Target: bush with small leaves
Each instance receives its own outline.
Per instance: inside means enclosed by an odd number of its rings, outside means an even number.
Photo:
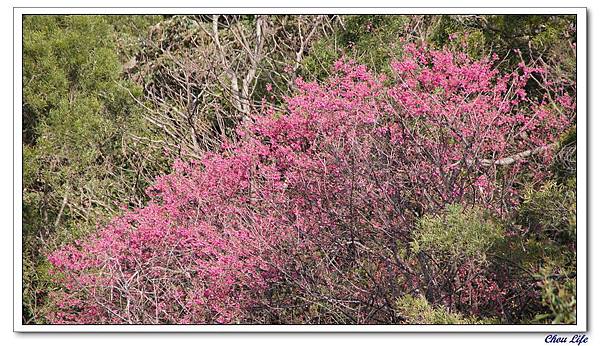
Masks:
[[[533,186],[529,186],[525,191],[524,196],[524,200],[519,210],[521,223],[530,231],[532,231],[539,236],[543,233],[549,238],[574,250],[576,239],[576,183],[575,179],[569,179],[566,184],[561,184],[552,180],[547,182],[541,187],[534,188]]]
[[[398,315],[402,318],[403,323],[410,324],[494,324],[498,324],[497,320],[489,318],[480,319],[473,317],[466,317],[458,313],[449,312],[444,306],[433,307],[423,296],[414,297],[410,295],[405,295],[397,300],[396,306]]]
[[[484,262],[489,251],[497,242],[503,239],[504,229],[486,211],[474,208],[468,209],[458,205],[449,205],[443,214],[434,216],[426,215],[419,220],[414,235],[412,246],[414,252],[424,251],[439,258],[445,258],[456,261],[471,259],[475,261]]]
[[[572,324],[576,323],[577,294],[576,293],[576,280],[574,268],[566,268],[558,269],[552,266],[547,266],[541,269],[540,278],[540,285],[542,292],[542,303],[549,312],[539,314],[535,317],[534,322],[540,322],[556,324]]]

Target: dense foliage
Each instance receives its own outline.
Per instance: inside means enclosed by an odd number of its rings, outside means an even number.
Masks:
[[[67,323],[430,323],[574,323],[576,319],[575,253],[576,227],[574,135],[576,89],[570,65],[572,41],[565,42],[566,52],[539,50],[548,42],[562,42],[574,34],[568,18],[535,16],[512,22],[505,16],[478,17],[392,16],[320,17],[313,28],[305,17],[169,17],[151,27],[138,51],[122,21],[95,17],[32,17],[32,35],[44,31],[50,21],[70,23],[59,36],[87,35],[86,27],[103,27],[130,44],[115,47],[109,34],[86,51],[68,44],[95,66],[105,44],[108,69],[88,87],[70,80],[71,88],[47,97],[26,96],[37,115],[25,116],[36,126],[24,126],[36,141],[31,141],[31,174],[70,172],[64,179],[43,185],[56,202],[32,204],[54,211],[54,230],[43,233],[56,245],[34,247],[49,259],[33,261],[33,270],[44,276],[44,316],[31,312],[33,322]],[[96,194],[101,216],[74,217],[70,199],[76,188]],[[540,27],[562,33],[538,35],[525,54],[506,38]],[[45,39],[48,48],[32,48],[31,71],[58,58],[56,52],[34,60],[35,54],[60,46]],[[159,174],[164,152],[175,158],[170,174]],[[62,164],[45,169],[33,163],[46,157]],[[32,214],[24,214],[32,234],[41,234]],[[110,170],[106,187],[89,185]],[[293,29],[301,36],[278,50]],[[84,227],[82,219],[100,224],[94,233]],[[97,141],[110,147],[99,160]],[[500,43],[487,52],[479,43],[491,41]],[[76,73],[86,73],[85,63],[74,63]],[[137,154],[145,157],[141,165],[131,167]],[[136,138],[136,148],[125,146],[126,138]],[[66,69],[70,63],[57,62],[52,70]],[[138,172],[133,183],[126,172]],[[61,147],[44,145],[50,138]]]
[[[47,272],[47,252],[66,241],[74,239],[94,229],[98,223],[114,215],[121,203],[140,207],[145,200],[144,188],[152,177],[160,172],[165,164],[155,149],[133,140],[137,136],[156,136],[141,119],[139,110],[129,93],[140,93],[139,87],[121,78],[122,67],[110,19],[118,22],[119,18],[87,16],[25,16],[24,23],[23,156],[24,168],[23,179],[24,297],[24,317],[37,320],[43,317],[42,304],[51,285]]]

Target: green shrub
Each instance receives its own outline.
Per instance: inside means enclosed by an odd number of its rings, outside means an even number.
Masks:
[[[452,259],[468,258],[478,261],[485,261],[488,250],[503,238],[503,228],[486,212],[476,208],[466,209],[459,205],[449,205],[443,215],[426,215],[420,219],[415,230],[414,239],[411,245],[414,252],[424,251],[436,254],[441,258],[445,257]]]
[[[576,237],[576,183],[575,179],[570,179],[565,186],[554,181],[548,181],[540,188],[535,188],[531,185],[525,190],[523,202],[520,209],[519,215],[521,223],[530,230],[545,234],[551,239],[561,244],[574,244]]]
[[[410,324],[490,324],[499,323],[495,320],[490,318],[480,319],[472,317],[466,317],[461,314],[448,312],[445,307],[432,307],[423,296],[415,297],[409,295],[405,295],[397,300],[396,305],[397,313],[401,318],[405,319],[405,323]]]
[[[577,303],[576,298],[576,281],[574,268],[570,268],[558,269],[552,266],[546,266],[541,271],[539,276],[541,280],[540,285],[542,292],[542,303],[548,310],[548,312],[536,315],[534,322],[557,324],[572,324],[576,323],[576,307]]]
[[[558,181],[552,180],[548,181],[539,188],[528,186],[524,193],[524,200],[519,209],[518,221],[527,230],[527,258],[540,288],[541,303],[545,311],[537,314],[533,323],[571,324],[576,322],[576,231],[576,178],[563,175],[557,175]],[[572,143],[572,134],[568,132],[560,143]]]
[[[334,62],[341,57],[345,56],[369,67],[370,70],[382,73],[391,74],[390,61],[400,56],[403,45],[400,39],[404,37],[410,21],[408,16],[394,15],[351,15],[342,17],[344,24],[333,35],[324,37],[311,48],[310,53],[302,60],[302,75],[309,79],[315,79],[322,80],[326,79],[330,72],[330,68]]]

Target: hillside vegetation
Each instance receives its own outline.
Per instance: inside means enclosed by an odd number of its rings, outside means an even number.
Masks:
[[[576,28],[574,16],[513,15],[215,16],[61,16],[27,15],[23,24],[23,323],[32,324],[501,324],[576,323]]]

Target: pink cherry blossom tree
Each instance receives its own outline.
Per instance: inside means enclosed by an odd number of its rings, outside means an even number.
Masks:
[[[465,54],[408,44],[401,60],[392,63],[393,78],[372,75],[365,67],[343,59],[334,64],[332,75],[324,84],[297,79],[297,93],[286,100],[287,109],[280,113],[265,103],[261,113],[239,126],[237,142],[225,141],[221,150],[206,154],[199,161],[175,162],[172,174],[159,177],[148,192],[152,199],[144,208],[126,211],[95,234],[49,255],[57,282],[62,288],[53,295],[56,308],[47,316],[52,323],[399,323],[403,319],[394,312],[395,300],[405,294],[412,294],[424,284],[423,272],[408,254],[416,220],[422,215],[440,213],[448,204],[485,207],[500,217],[511,213],[519,202],[518,190],[524,179],[535,181],[544,177],[554,144],[573,117],[574,99],[563,93],[551,94],[562,102],[551,102],[550,93],[528,95],[527,84],[543,78],[544,70],[521,65],[518,70],[503,75],[494,67],[496,57],[474,61]],[[501,292],[507,281],[488,276],[471,285],[472,296],[487,300],[485,292]]]

